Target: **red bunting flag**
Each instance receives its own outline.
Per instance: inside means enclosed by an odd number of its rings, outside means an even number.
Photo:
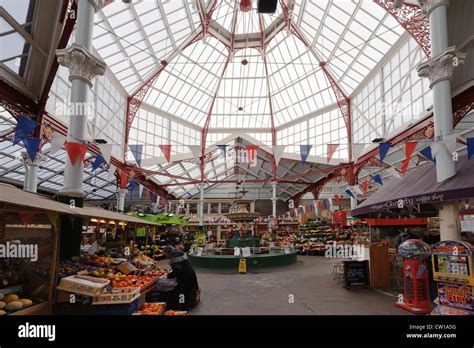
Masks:
[[[87,145],[75,142],[66,142],[65,144],[65,148],[69,158],[72,165],[76,162],[77,158],[80,157],[80,160],[83,161],[87,152]]]
[[[402,173],[405,174],[409,164],[411,156],[415,149],[417,144],[417,142],[407,142],[405,143],[406,149],[405,148],[406,153],[406,157],[402,165],[401,170]]]
[[[318,202],[317,202],[319,210],[323,210],[322,203],[322,202],[318,200]]]
[[[362,185],[363,187],[363,192],[366,193],[368,189],[368,181],[364,181]]]
[[[339,146],[339,144],[327,144],[327,163],[329,163],[332,157]]]
[[[146,200],[150,200],[150,194],[151,194],[149,189],[147,187],[146,192]]]
[[[336,194],[335,196],[335,200],[337,205],[340,205],[341,201],[340,203],[340,199],[339,195]]]
[[[256,154],[259,147],[257,146],[251,145],[247,145],[246,147],[248,154],[248,162],[251,164],[256,164],[255,160],[256,158]]]
[[[162,198],[161,203],[162,207],[165,207],[165,200],[166,199]]]
[[[127,173],[121,170],[119,170],[120,186],[120,188],[125,189],[127,185],[128,181],[128,178]]]
[[[20,215],[20,216],[24,225],[29,225],[33,218],[35,214],[32,212],[25,212],[21,211],[17,213]]]
[[[167,145],[164,144],[160,145],[159,146],[165,157],[168,163],[169,162],[170,162],[171,149],[171,145]]]

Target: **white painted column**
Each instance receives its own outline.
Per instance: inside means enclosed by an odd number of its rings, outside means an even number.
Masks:
[[[273,217],[276,217],[277,213],[277,205],[276,207],[277,201],[277,182],[272,182],[272,186],[273,190],[272,195],[272,213]]]
[[[38,175],[41,163],[44,159],[44,155],[42,155],[39,151],[36,155],[34,161],[31,160],[26,152],[22,152],[23,164],[24,164],[25,172],[24,185],[23,189],[29,192],[36,193],[38,184]]]
[[[204,184],[200,184],[199,187],[200,191],[199,210],[199,226],[203,226],[204,205],[204,190],[205,186]]]
[[[255,212],[255,201],[251,201],[250,204],[250,212],[253,213]]]
[[[417,69],[419,76],[428,78],[433,92],[433,106],[435,141],[431,146],[433,155],[436,160],[437,181],[442,182],[456,174],[455,164],[453,160],[453,155],[447,148],[443,141],[453,133],[452,101],[451,84],[455,66],[463,63],[466,55],[457,51],[454,46],[448,47],[447,13],[448,0],[419,0],[423,10],[429,18],[430,22],[431,59],[419,65]],[[460,239],[460,231],[458,227],[459,213],[457,203],[440,203],[439,210],[439,216],[444,222],[440,226],[441,240],[452,239],[456,240]]]
[[[70,72],[69,79],[72,85],[71,92],[70,107],[64,109],[68,110],[73,109],[72,114],[68,115],[68,130],[67,141],[85,144],[87,140],[87,126],[88,118],[93,111],[92,105],[89,100],[89,90],[92,86],[92,81],[94,77],[105,73],[106,67],[106,63],[92,53],[92,44],[94,12],[99,9],[103,1],[97,0],[82,0],[77,2],[78,4],[76,31],[76,38],[75,43],[65,49],[57,50],[56,53],[59,64],[68,68]],[[78,160],[72,166],[69,160],[66,160],[63,188],[61,190],[61,194],[76,197],[83,197],[83,174],[84,169],[82,161]]]
[[[352,210],[356,208],[358,203],[356,198],[354,198],[350,197],[351,210]]]
[[[124,211],[125,201],[126,193],[127,195],[128,190],[124,189],[118,189],[117,192],[117,209],[119,212],[123,212]]]

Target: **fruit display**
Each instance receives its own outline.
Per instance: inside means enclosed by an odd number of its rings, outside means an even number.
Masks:
[[[13,301],[11,302],[10,302],[3,308],[7,311],[15,311],[19,310],[23,308],[23,303],[19,301]]]
[[[6,311],[2,310],[0,310],[0,316],[6,315],[7,314]]]
[[[156,303],[151,303],[145,302],[140,310],[136,311],[133,315],[163,315],[166,305],[167,304],[162,302]]]
[[[148,276],[153,276],[158,278],[161,277],[165,276],[170,273],[170,270],[168,269],[160,268],[156,268],[158,269],[150,270],[145,274]]]
[[[2,301],[0,301],[0,309],[3,309],[6,305],[6,303]]]
[[[102,257],[95,255],[86,255],[82,257],[83,263],[99,267],[106,267],[112,264],[113,262],[113,258]]]
[[[164,315],[169,316],[186,316],[187,314],[187,312],[185,311],[179,311],[169,310],[165,312]]]
[[[142,254],[142,255],[137,256],[131,260],[131,262],[136,268],[140,270],[147,269],[154,267],[155,267],[156,263],[153,259],[147,256]]]
[[[11,302],[17,301],[19,300],[19,296],[15,294],[9,294],[4,297],[3,302],[5,302],[7,304]]]
[[[156,281],[157,277],[145,275],[146,276],[140,276],[126,275],[122,280],[118,280],[118,281],[114,279],[111,283],[113,288],[134,287],[139,287],[143,289],[149,286]]]
[[[79,272],[86,271],[91,272],[95,270],[97,268],[80,262],[80,260],[74,259],[69,259],[67,260],[61,261],[59,265],[59,274],[61,278],[79,273]]]
[[[112,268],[99,268],[89,272],[88,275],[94,277],[103,278],[107,278],[111,279],[115,277],[117,275],[121,275],[121,272],[118,272],[116,269]]]

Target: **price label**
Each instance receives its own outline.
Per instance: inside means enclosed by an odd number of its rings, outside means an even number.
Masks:
[[[249,247],[246,247],[242,248],[242,253],[243,257],[250,257],[251,255],[250,249]]]
[[[274,248],[275,247],[275,243],[273,242],[269,242],[269,248]]]
[[[239,247],[235,247],[234,250],[234,255],[236,256],[240,256],[241,250]]]
[[[285,246],[284,248],[284,252],[285,254],[289,254],[290,253],[290,249],[289,246]]]
[[[197,256],[202,256],[203,252],[203,248],[202,247],[198,247],[197,254]]]

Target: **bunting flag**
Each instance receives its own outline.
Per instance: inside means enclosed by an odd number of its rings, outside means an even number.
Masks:
[[[281,159],[283,155],[286,145],[273,145],[273,154],[275,161],[276,165],[278,166]]]
[[[143,193],[144,186],[141,184],[139,184],[139,198],[141,198]]]
[[[152,190],[151,192],[151,198],[150,198],[152,203],[156,202],[155,201],[155,194]]]
[[[339,144],[327,144],[327,163],[329,163],[335,152],[339,146]]]
[[[474,138],[468,138],[466,139],[467,143],[467,147],[468,161],[474,153]]]
[[[70,160],[70,161],[73,166],[79,156],[81,161],[83,161],[87,152],[87,145],[75,142],[66,142],[65,145],[66,151]]]
[[[132,193],[134,190],[137,184],[135,180],[133,179],[131,179],[130,184],[130,195],[132,195]]]
[[[317,202],[313,202],[314,210],[316,216],[317,216],[319,211],[318,209]]]
[[[144,145],[141,145],[136,144],[132,145],[129,145],[130,151],[131,151],[134,158],[139,168],[141,165],[141,164],[143,153],[143,149]],[[169,158],[168,161],[169,163]]]
[[[379,150],[380,160],[383,161],[389,150],[391,146],[391,143],[387,142],[385,143],[380,143],[379,146]]]
[[[150,200],[151,200],[151,193],[149,189],[147,188],[146,187],[145,196],[145,197],[147,201]]]
[[[166,203],[165,200],[165,198],[162,198],[161,203],[162,207],[164,208]]]
[[[30,212],[21,211],[17,213],[20,215],[20,216],[24,225],[29,225],[31,222],[35,214],[36,213]]]
[[[189,148],[192,154],[195,161],[199,161],[200,157],[201,157],[202,153],[201,145],[188,145]]]
[[[329,207],[328,208],[328,203],[326,199],[323,199],[322,202],[323,209],[328,209]]]
[[[381,185],[383,185],[383,182],[381,176],[377,174],[378,175],[376,175],[371,179],[375,182]]]
[[[323,210],[322,202],[319,200],[318,199],[317,203],[319,210]]]
[[[97,144],[97,145],[100,150],[103,157],[107,164],[110,164],[110,160],[113,147],[113,145],[111,144]]]
[[[128,180],[128,176],[126,172],[125,171],[119,170],[120,188],[125,189],[127,185]]]
[[[352,159],[355,163],[360,156],[365,147],[365,144],[353,144],[352,147]]]
[[[336,204],[340,206],[340,202],[341,203],[339,195],[336,194],[335,197]]]
[[[457,144],[456,146],[457,140],[457,134],[449,134],[451,135],[446,135],[442,137],[442,141],[446,146],[450,154],[454,153],[456,150]]]
[[[255,145],[247,145],[246,147],[248,154],[248,161],[251,166],[256,166],[257,164],[257,154],[256,156],[259,147]]]
[[[38,124],[34,121],[22,115],[19,115],[17,121],[17,125],[15,129],[15,132],[13,142],[14,145],[18,144],[21,141],[27,138],[29,133],[30,133],[36,128]]]
[[[412,153],[413,153],[417,145],[417,142],[407,142],[406,141],[405,146],[406,157],[402,165],[401,170],[401,171],[404,175],[408,167]]]
[[[363,187],[363,193],[366,193],[368,190],[368,181],[364,181],[362,185]]]
[[[110,164],[108,172],[107,181],[111,181],[114,177],[115,179],[116,166],[112,164]]]
[[[313,145],[300,145],[300,153],[302,165],[304,165],[309,154],[311,150],[312,146]]]
[[[160,147],[160,148],[163,153],[165,158],[168,161],[166,162],[170,162],[171,150],[171,145],[163,144],[158,146]]]
[[[33,163],[34,159],[35,160],[36,155],[39,150],[40,142],[41,144],[41,139],[37,138],[24,138],[23,141],[24,145],[29,157]]]
[[[91,171],[94,171],[100,167],[105,161],[104,157],[101,155],[97,155],[93,164],[92,167]]]
[[[50,142],[51,144],[49,151],[49,155],[53,155],[62,148],[66,141],[66,136],[63,135],[56,131],[57,132],[54,132]]]
[[[349,190],[345,190],[345,191],[348,195],[354,199],[355,199],[355,197],[353,193],[348,189]]]
[[[386,172],[391,175],[397,178],[401,178],[401,176],[397,170],[395,168],[391,167],[384,170],[386,171]]]
[[[435,161],[432,154],[431,147],[432,146],[429,146],[425,148],[421,150],[420,149],[420,154],[428,160],[434,163],[435,163]]]
[[[224,159],[227,155],[227,147],[230,145],[224,144],[220,144],[222,145],[218,145],[216,146],[220,149],[221,153],[224,157]]]

